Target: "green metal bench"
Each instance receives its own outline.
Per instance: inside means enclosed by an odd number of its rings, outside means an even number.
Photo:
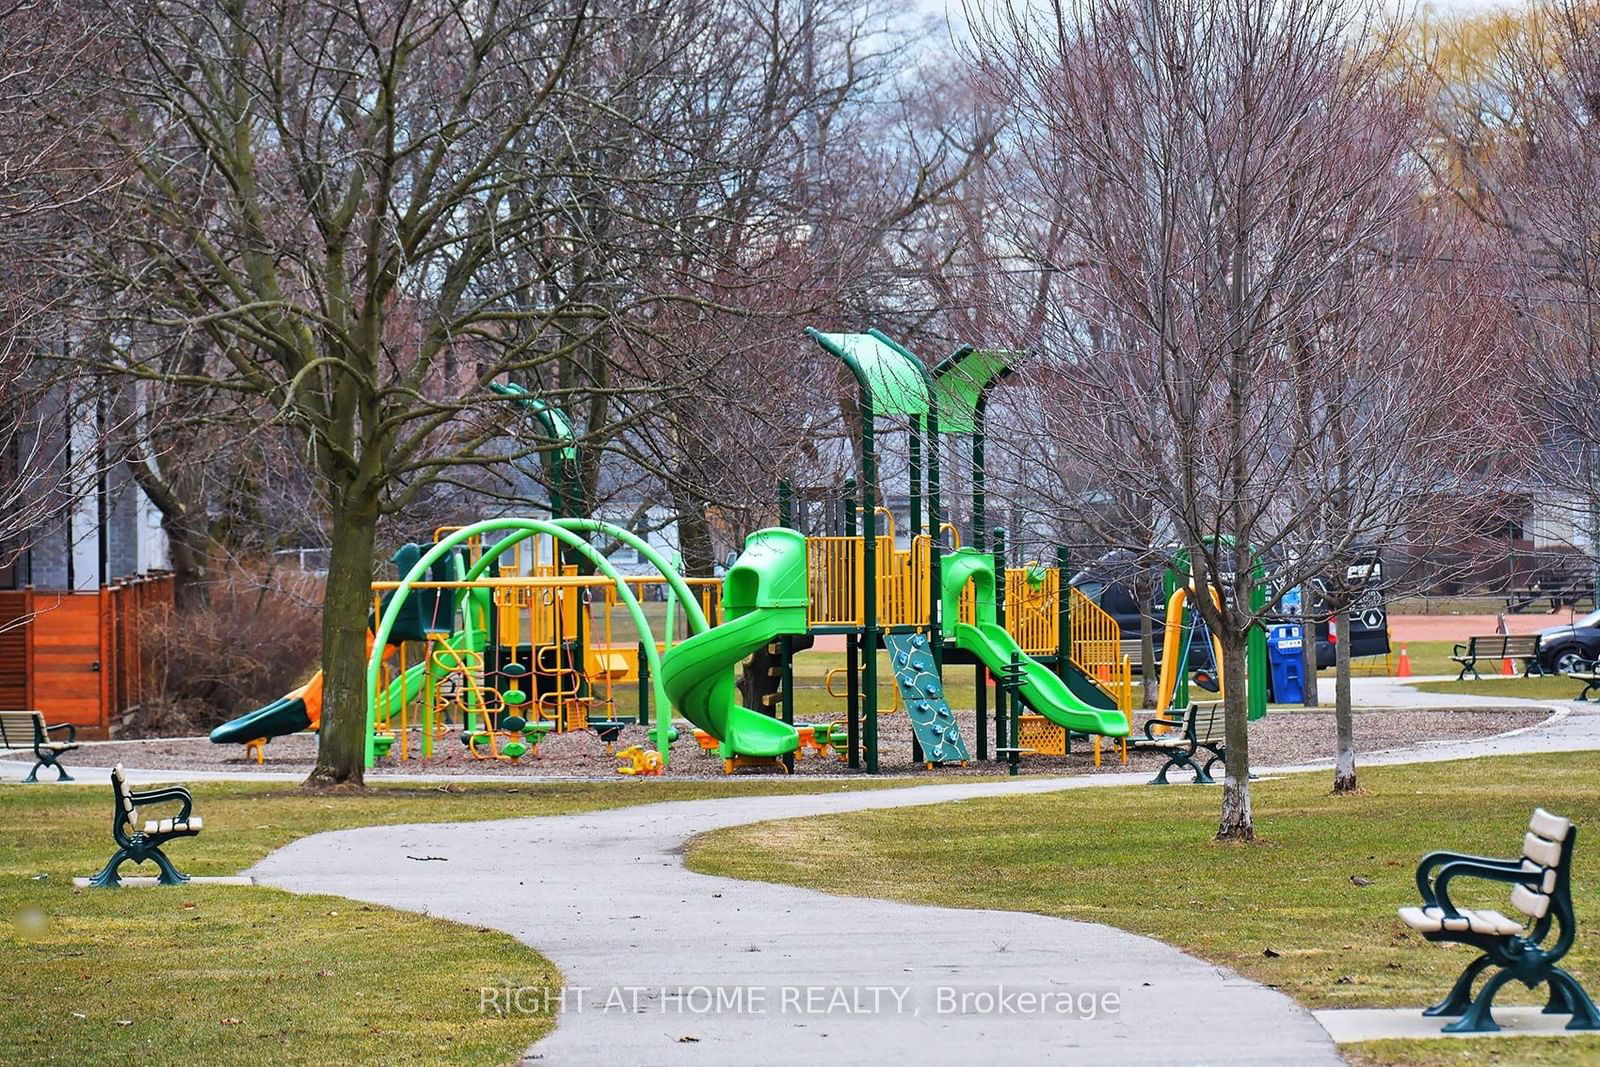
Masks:
[[[119,763],[112,771],[114,798],[112,834],[118,848],[106,865],[89,883],[94,887],[113,888],[121,883],[118,867],[129,860],[139,865],[149,859],[160,868],[159,883],[165,885],[179,885],[189,881],[189,876],[179,873],[160,847],[173,839],[198,835],[202,829],[202,818],[191,815],[193,800],[188,790],[179,785],[138,792],[130,790],[122,768]],[[169,818],[145,820],[141,827],[139,805],[176,802],[180,805],[178,815]]]
[[[1574,977],[1558,965],[1574,943],[1576,928],[1570,888],[1571,858],[1577,832],[1569,820],[1539,809],[1532,815],[1521,858],[1491,859],[1441,851],[1431,852],[1421,859],[1415,875],[1423,906],[1398,909],[1401,920],[1429,941],[1470,945],[1482,953],[1466,967],[1443,1000],[1422,1012],[1427,1016],[1460,1017],[1441,1029],[1451,1033],[1499,1031],[1490,1011],[1495,996],[1506,983],[1516,979],[1531,988],[1546,982],[1550,991],[1544,1014],[1571,1014],[1567,1030],[1600,1030],[1600,1016],[1593,1001]],[[1451,883],[1458,878],[1480,879],[1511,884],[1511,907],[1527,918],[1508,917],[1495,910],[1457,907],[1450,895]],[[1474,999],[1471,988],[1478,976],[1491,967],[1498,967]],[[1555,939],[1546,944],[1553,925],[1560,929]]]
[[[1571,680],[1584,682],[1584,687],[1574,699],[1579,702],[1587,702],[1592,692],[1600,689],[1600,661],[1584,660],[1579,663],[1577,669],[1567,672],[1566,677]]]
[[[1150,785],[1169,785],[1168,774],[1174,768],[1189,768],[1194,771],[1196,784],[1216,784],[1210,769],[1226,759],[1225,734],[1226,715],[1222,700],[1192,703],[1182,720],[1154,717],[1145,723],[1143,738],[1130,739],[1129,748],[1136,751],[1151,751],[1163,754],[1168,758]],[[1157,726],[1167,726],[1171,732],[1157,735],[1154,731]],[[1202,751],[1210,756],[1202,764],[1198,758]]]
[[[75,726],[68,724],[47,725],[43,713],[36,710],[0,711],[0,747],[9,750],[23,750],[31,748],[36,760],[24,782],[36,784],[38,770],[52,766],[57,772],[59,781],[73,781],[59,761],[62,755],[79,747],[75,742]],[[50,734],[66,730],[66,740],[52,740]]]
[[[1454,645],[1451,660],[1461,665],[1456,681],[1463,681],[1468,671],[1472,672],[1474,678],[1481,680],[1477,665],[1480,659],[1489,661],[1521,659],[1525,661],[1524,675],[1543,674],[1539,663],[1540,635],[1499,635],[1472,636],[1467,643]]]

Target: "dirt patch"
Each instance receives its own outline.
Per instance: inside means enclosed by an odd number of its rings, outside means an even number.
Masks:
[[[1388,616],[1391,642],[1453,641],[1464,642],[1469,636],[1494,634],[1498,632],[1498,616],[1491,614],[1436,615],[1392,615]],[[1528,635],[1553,626],[1566,624],[1576,617],[1567,611],[1556,614],[1509,614],[1505,616],[1507,630],[1514,635]]]
[[[401,760],[397,750],[368,772],[376,778],[398,773],[485,774],[527,778],[610,778],[620,760],[608,755],[595,734],[587,731],[549,737],[537,747],[538,756],[513,762],[474,759],[453,733],[435,742],[433,759],[422,760],[414,740],[409,759]],[[201,738],[95,743],[74,753],[78,762],[102,765],[118,762],[143,769],[309,772],[315,761],[316,736],[301,734],[276,739],[267,746],[267,761],[261,768],[245,757],[242,746],[216,746]],[[1357,710],[1355,724],[1358,749],[1369,752],[1429,741],[1469,740],[1537,724],[1546,716],[1541,710],[1502,709]],[[1251,725],[1252,763],[1262,766],[1284,766],[1332,757],[1334,725],[1331,711],[1275,711]],[[880,772],[888,774],[912,774],[939,777],[994,773],[1001,765],[992,762],[927,769],[911,760],[909,725],[903,713],[880,716]],[[1068,757],[1023,756],[1023,773],[1073,774],[1155,769],[1162,761],[1157,755],[1133,752],[1124,767],[1110,742],[1102,742],[1102,766],[1094,768],[1091,744],[1080,741]],[[699,750],[687,735],[675,745],[667,778],[722,777],[721,761]],[[796,775],[845,776],[860,774],[838,760],[809,753],[794,766]],[[956,713],[963,736],[975,752],[975,718],[972,712]],[[642,727],[628,727],[616,748],[650,743]],[[755,767],[739,773],[773,773]],[[993,721],[988,723],[993,750]]]

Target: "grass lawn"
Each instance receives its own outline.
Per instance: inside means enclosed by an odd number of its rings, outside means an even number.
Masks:
[[[1530,699],[1573,700],[1583,689],[1583,683],[1562,676],[1504,677],[1486,675],[1480,680],[1467,679],[1460,682],[1452,680],[1416,683],[1415,688],[1423,692],[1441,694],[1466,694],[1496,697],[1500,696]]]
[[[1515,854],[1535,802],[1587,826],[1600,825],[1600,753],[1572,753],[1361,770],[1365,796],[1333,798],[1324,773],[1258,782],[1253,797],[1261,843],[1251,848],[1213,844],[1219,792],[1200,788],[1116,788],[962,802],[960,808],[910,808],[732,828],[694,840],[688,855],[692,870],[794,884],[835,892],[957,907],[1004,908],[1099,922],[1153,936],[1282,990],[1311,1008],[1417,1006],[1436,1000],[1470,958],[1467,948],[1432,946],[1400,924],[1394,909],[1417,901],[1412,876],[1418,856],[1438,846],[1487,855]],[[1579,944],[1565,962],[1591,989],[1600,992],[1600,950],[1594,889],[1600,882],[1600,846],[1577,849],[1574,878],[1582,891]],[[1596,1062],[1600,1038],[1584,1037],[1536,1046],[1555,1063]],[[1502,1056],[1510,1039],[1425,1045],[1427,1056]],[[1490,884],[1476,903],[1506,911],[1505,889]],[[1375,1062],[1430,1062],[1376,1048],[1361,1048]],[[1544,1003],[1518,986],[1501,994],[1504,1003]]]
[[[1394,1040],[1369,1042],[1340,1046],[1347,1060],[1356,1067],[1492,1067],[1571,1067],[1595,1062],[1600,1050],[1600,1041],[1592,1037],[1551,1039],[1503,1038]]]
[[[267,888],[206,886],[111,891],[74,889],[71,878],[95,873],[111,854],[109,786],[50,787],[0,786],[0,914],[0,955],[11,962],[0,982],[7,1003],[0,1015],[0,1061],[8,1064],[109,1062],[162,1063],[278,1062],[504,1063],[513,1061],[554,1022],[548,1015],[482,1015],[479,988],[509,981],[516,986],[560,986],[560,976],[546,959],[502,933],[330,897],[295,895]],[[192,789],[207,832],[168,848],[179,869],[190,874],[234,874],[283,844],[312,832],[376,824],[452,821],[573,813],[659,800],[871,788],[906,783],[884,782],[686,782],[535,784],[463,784],[437,788],[379,786],[362,795],[321,796],[260,784],[202,783]],[[123,867],[123,875],[155,873],[148,865]]]

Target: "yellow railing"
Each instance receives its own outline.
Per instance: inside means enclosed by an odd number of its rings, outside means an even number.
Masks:
[[[865,622],[863,597],[865,585],[863,537],[808,537],[807,541],[809,608],[808,623],[812,626],[861,626]],[[930,614],[931,539],[925,534],[913,538],[909,549],[897,549],[891,536],[881,534],[875,542],[875,574],[878,626],[925,626]]]
[[[1072,588],[1069,602],[1069,618],[1070,660],[1084,675],[1093,680],[1114,699],[1132,724],[1132,681],[1130,660],[1122,652],[1121,628],[1116,619],[1078,589]]]
[[[913,538],[909,549],[897,550],[890,539],[879,537],[877,549],[878,571],[878,613],[880,625],[889,626],[913,625],[926,626],[929,619],[929,590],[931,559],[931,539],[924,534]]]
[[[863,568],[862,539],[858,537],[829,536],[807,538],[807,559],[810,607],[807,622],[812,626],[862,626],[862,608]]]
[[[1070,595],[1069,619],[1070,659],[1084,674],[1103,682],[1111,681],[1122,659],[1121,629],[1116,619],[1078,589],[1073,588]]]
[[[1056,568],[1025,567],[1006,569],[1005,620],[1006,629],[1024,652],[1031,656],[1049,656],[1057,654],[1059,640],[1058,619],[1059,573]]]

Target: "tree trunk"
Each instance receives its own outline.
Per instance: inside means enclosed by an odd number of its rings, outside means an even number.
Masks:
[[[1254,837],[1253,818],[1249,779],[1249,750],[1245,644],[1247,636],[1229,631],[1222,637],[1224,666],[1226,728],[1226,758],[1221,819],[1217,835],[1218,840],[1252,841]]]
[[[1158,696],[1159,684],[1159,673],[1156,665],[1154,647],[1153,611],[1156,594],[1152,579],[1141,578],[1136,581],[1139,592],[1141,677],[1143,695],[1142,706],[1146,708],[1154,707]]]
[[[366,690],[367,630],[378,507],[376,499],[356,500],[348,495],[333,506],[330,553],[323,607],[323,703],[317,763],[306,782],[308,786],[363,785],[368,711]]]
[[[208,582],[208,571],[210,539],[207,531],[190,520],[191,510],[185,509],[176,513],[163,512],[162,525],[168,541],[169,557],[173,574],[173,592],[175,609],[181,613],[210,607],[210,590]]]
[[[677,508],[678,543],[684,574],[694,577],[709,577],[714,575],[716,559],[711,529],[707,519],[704,502],[693,498],[690,493],[674,491],[672,495]]]
[[[1356,757],[1353,730],[1350,665],[1350,642],[1343,638],[1336,643],[1335,688],[1336,760],[1333,793],[1353,793],[1357,791]],[[1337,614],[1341,618],[1347,618],[1347,609],[1341,608]]]

